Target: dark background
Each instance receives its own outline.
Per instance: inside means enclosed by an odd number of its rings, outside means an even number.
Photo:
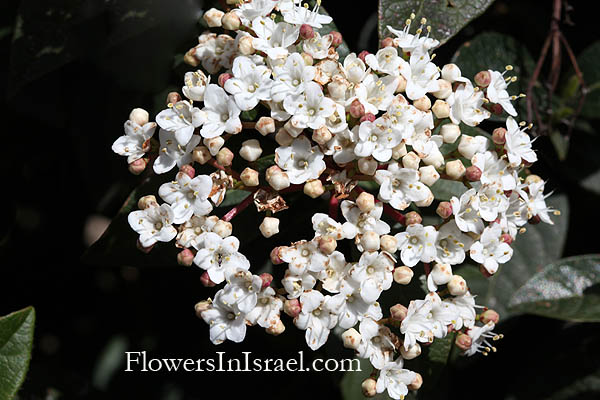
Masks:
[[[92,215],[113,217],[139,178],[127,173],[125,161],[110,150],[111,143],[122,134],[122,125],[133,107],[144,107],[153,115],[161,109],[168,89],[181,87],[180,73],[186,66],[173,67],[175,59],[195,44],[201,7],[199,1],[154,2],[147,15],[129,15],[137,23],[121,24],[129,7],[141,1],[19,2],[4,4],[0,19],[0,36],[2,107],[2,223],[0,227],[0,255],[1,265],[0,315],[34,304],[37,315],[34,348],[29,372],[19,396],[24,399],[60,398],[129,398],[196,399],[215,392],[227,398],[241,395],[268,398],[340,398],[339,384],[342,374],[240,373],[125,373],[116,356],[125,351],[145,351],[157,357],[215,357],[215,351],[226,351],[230,356],[252,350],[254,357],[289,358],[304,350],[306,359],[322,357],[349,358],[353,355],[335,340],[314,354],[305,346],[303,333],[286,320],[287,332],[276,338],[252,328],[241,346],[229,343],[216,347],[209,342],[207,325],[194,316],[193,304],[214,292],[199,285],[200,270],[172,266],[155,268],[92,266],[82,262],[85,221]],[[475,398],[484,394],[489,399],[550,397],[559,385],[599,370],[600,339],[594,337],[598,326],[523,316],[500,326],[507,333],[500,352],[487,359],[462,360],[450,370],[440,398]],[[559,163],[549,140],[543,136],[535,143],[541,157],[533,172],[550,179],[549,188],[567,194],[572,208],[565,256],[598,252],[597,235],[589,236],[585,227],[598,226],[598,197],[572,184],[579,157],[571,154],[565,163]],[[488,30],[511,34],[524,43],[536,59],[549,28],[551,1],[498,1],[483,15],[436,52],[438,65],[448,60],[460,45],[476,34]],[[377,4],[374,0],[355,2],[328,0],[324,3],[350,47],[358,52],[361,43],[373,52],[377,45],[373,15]],[[587,2],[572,2],[576,9],[570,13],[574,26],[562,26],[576,54],[596,40],[597,14]],[[597,139],[575,132],[571,143],[594,146]],[[598,398],[591,392],[576,398]]]

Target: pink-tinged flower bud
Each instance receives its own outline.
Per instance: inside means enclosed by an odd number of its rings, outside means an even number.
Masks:
[[[297,317],[300,313],[302,309],[302,308],[301,304],[298,299],[287,299],[289,300],[285,300],[283,307],[284,312],[289,316],[293,318]]]
[[[393,254],[397,251],[397,244],[398,246],[397,240],[394,236],[388,235],[382,235],[380,239],[380,246],[381,250]]]
[[[376,117],[374,114],[370,113],[366,113],[360,118],[359,122],[361,123],[365,121],[367,121],[371,122],[375,121]]]
[[[482,275],[487,278],[490,278],[493,274],[488,272],[486,268],[482,265],[480,265],[479,269]]]
[[[258,140],[256,139],[250,139],[243,142],[239,152],[240,156],[245,160],[251,162],[256,161],[260,157],[262,153],[262,149]]]
[[[466,293],[468,289],[467,284],[465,280],[462,276],[458,275],[453,275],[447,285],[448,290],[451,295],[456,296],[461,296]]]
[[[343,344],[345,348],[347,348],[355,350],[359,347],[362,337],[359,332],[354,329],[355,328],[351,328],[342,333]]]
[[[155,244],[152,245],[148,247],[144,247],[138,239],[137,243],[136,245],[138,250],[142,251],[143,253],[147,254],[151,251]]]
[[[196,146],[192,152],[192,160],[202,165],[209,161],[212,157],[208,148],[204,146]]]
[[[334,237],[328,236],[324,236],[326,237],[320,237],[318,241],[318,244],[319,248],[323,253],[328,255],[333,253],[336,250],[337,246],[337,242]]]
[[[209,27],[221,27],[222,25],[221,21],[224,15],[224,12],[215,8],[210,9],[204,13],[203,18]]]
[[[312,66],[314,62],[314,60],[312,56],[309,54],[304,52],[300,54],[303,59],[306,66]]]
[[[405,221],[406,225],[420,224],[422,223],[422,219],[421,215],[417,212],[416,211],[412,211],[405,214]]]
[[[319,144],[324,145],[331,140],[333,136],[329,129],[328,130],[327,126],[321,126],[323,127],[313,130],[312,139],[314,141]]]
[[[475,83],[480,87],[483,88],[488,87],[491,82],[491,75],[489,71],[485,70],[484,70],[477,73],[474,78]]]
[[[454,143],[461,134],[460,126],[452,123],[448,123],[441,126],[440,133],[445,144],[446,143]]]
[[[535,215],[527,221],[529,224],[536,225],[540,223],[541,221],[541,217],[540,219],[539,215]]]
[[[206,311],[211,308],[212,308],[212,304],[210,301],[206,300],[196,303],[195,308],[196,315],[200,318],[201,318],[201,316],[202,312]]]
[[[374,209],[375,205],[375,196],[367,192],[363,192],[361,193],[360,193],[356,200],[356,203],[359,208],[361,212],[365,213],[369,212]]]
[[[342,44],[343,42],[343,38],[340,32],[336,31],[333,31],[328,34],[332,37],[332,46],[336,47]]]
[[[225,238],[231,236],[232,232],[232,226],[231,222],[226,221],[222,220],[220,220],[213,226],[212,231],[223,238]]]
[[[366,56],[370,54],[371,54],[371,53],[365,50],[363,50],[363,51],[359,53],[358,58],[362,60],[364,62],[366,62],[365,59]]]
[[[448,81],[444,79],[439,79],[437,80],[439,88],[437,91],[433,92],[432,91],[432,95],[439,99],[447,99],[452,93],[452,84]]]
[[[269,287],[273,280],[273,276],[271,274],[267,273],[263,273],[259,275],[262,281],[262,289],[264,289],[267,287]]]
[[[365,379],[361,384],[361,388],[362,392],[365,397],[373,397],[377,394],[377,390],[376,389],[377,383],[375,379],[369,377],[369,378]]]
[[[408,285],[412,279],[414,275],[414,273],[411,268],[410,268],[406,266],[401,266],[394,269],[393,276],[395,282],[402,285]]]
[[[410,360],[415,358],[419,356],[422,352],[421,347],[418,343],[415,343],[406,350],[405,351],[404,346],[400,347],[400,352],[402,357],[406,360]]]
[[[424,183],[426,185],[431,187],[438,179],[439,181],[440,176],[434,166],[430,165],[428,166],[420,167],[419,169],[420,181]]]
[[[248,167],[244,169],[240,175],[240,178],[245,186],[251,187],[260,185],[259,184],[259,172]]]
[[[226,167],[231,165],[234,157],[234,155],[232,151],[225,147],[224,147],[219,150],[219,151],[216,156],[216,159],[218,163],[222,166]]]
[[[225,142],[223,137],[222,136],[218,136],[213,138],[207,139],[203,139],[203,144],[207,147],[209,151],[212,156],[216,156],[219,150],[223,147],[224,143]]]
[[[240,54],[245,55],[250,55],[254,54],[255,50],[253,46],[253,37],[249,35],[245,35],[240,38],[238,42],[238,50]]]
[[[501,115],[503,112],[503,107],[499,104],[494,104],[490,107],[490,111],[494,114],[497,115]]]
[[[367,175],[374,175],[377,169],[378,163],[373,157],[363,157],[358,160],[358,168],[361,173]]]
[[[467,180],[473,182],[478,181],[481,179],[482,171],[477,166],[473,165],[471,166],[470,166],[466,169],[465,176]]]
[[[195,169],[190,164],[186,164],[182,166],[181,165],[180,172],[184,173],[190,177],[190,178],[194,178],[195,174]]]
[[[381,48],[390,47],[395,47],[393,38],[389,37],[385,37],[381,42]]]
[[[312,39],[315,35],[313,28],[310,25],[306,24],[302,24],[300,28],[300,37],[305,40],[308,39]]]
[[[436,100],[432,107],[432,111],[434,114],[436,118],[441,119],[448,118],[450,114],[450,109],[449,105],[446,101],[437,99],[439,100]]]
[[[265,329],[266,333],[275,336],[279,335],[285,331],[285,326],[281,320],[280,319],[273,325],[271,325]]]
[[[532,174],[530,175],[529,175],[525,178],[525,182],[523,182],[527,185],[529,185],[533,183],[538,183],[542,182],[542,180],[538,175]]]
[[[147,165],[148,160],[143,158],[136,160],[129,164],[128,168],[131,173],[135,175],[140,175],[145,169]]]
[[[266,171],[266,179],[270,186],[274,189],[278,191],[286,188],[290,186],[290,182],[287,173],[283,172],[278,166],[270,166]]]
[[[241,22],[239,17],[236,13],[232,12],[227,12],[229,13],[224,14],[221,20],[221,23],[224,29],[229,30],[235,31],[239,29],[240,27]]]
[[[365,231],[360,237],[360,244],[365,251],[375,251],[379,250],[380,246],[380,238],[378,234],[373,231]]]
[[[303,188],[303,192],[308,196],[314,199],[322,195],[325,191],[325,189],[322,183],[319,179],[313,179],[315,180],[310,180],[306,182]]]
[[[200,63],[200,62],[195,56],[196,48],[192,48],[185,53],[183,60],[185,63],[193,67],[197,67]],[[171,103],[173,104],[177,102],[177,101],[173,102]],[[170,103],[168,100],[166,104]]]
[[[151,207],[158,206],[158,204],[155,196],[153,195],[145,195],[138,200],[138,208],[142,210]]]
[[[469,350],[472,344],[472,339],[468,334],[460,332],[457,336],[455,340],[455,343],[458,348],[464,351]]]
[[[265,238],[269,238],[280,232],[279,231],[279,219],[272,217],[265,217],[262,222],[259,226],[259,229],[261,233]]]
[[[480,321],[484,324],[486,324],[491,321],[495,324],[498,324],[500,317],[498,313],[494,310],[490,309],[488,309],[482,313],[480,317]]]
[[[350,106],[350,111],[349,109],[350,115],[354,118],[360,118],[364,116],[365,114],[365,109],[363,104],[357,99],[354,99]]]
[[[404,320],[408,312],[408,308],[401,304],[396,304],[390,308],[390,316],[393,320],[400,321]]]
[[[275,141],[281,146],[288,146],[292,144],[294,140],[294,137],[289,134],[286,129],[282,127],[283,128],[280,128],[275,136]]]
[[[423,379],[421,375],[419,373],[415,373],[415,376],[414,380],[406,387],[410,390],[419,390],[423,383]]]
[[[421,111],[426,112],[431,108],[431,101],[428,96],[424,96],[418,99],[414,100],[413,105],[418,109]]]
[[[171,104],[175,104],[180,101],[182,100],[182,98],[180,94],[176,92],[169,92],[166,99],[166,103],[167,105]]]
[[[218,77],[218,82],[219,86],[224,87],[226,81],[233,77],[234,76],[230,73],[221,73]]]
[[[141,108],[134,108],[129,115],[129,120],[141,126],[146,125],[149,121],[149,113],[145,110]]]
[[[506,141],[505,136],[507,132],[508,131],[504,128],[500,127],[495,129],[494,130],[492,134],[492,139],[495,144],[499,145],[503,145]]]
[[[436,212],[442,219],[446,219],[450,217],[453,213],[453,211],[451,203],[447,201],[442,201],[438,206],[436,210]]]
[[[282,246],[278,246],[278,247],[273,248],[270,253],[270,258],[271,262],[275,265],[278,265],[284,263],[284,262],[280,257],[280,251],[281,251],[283,247]]]
[[[446,173],[450,179],[455,180],[460,180],[466,174],[466,169],[461,160],[457,159],[452,161],[447,162],[446,167]]]
[[[412,151],[408,153],[403,157],[402,158],[402,163],[404,167],[404,168],[408,168],[418,170],[421,159],[414,151]]]
[[[396,94],[404,92],[406,90],[407,82],[406,78],[404,76],[400,75],[398,78],[398,84],[394,92]]]
[[[184,266],[190,266],[194,263],[193,262],[195,256],[193,252],[189,249],[186,248],[177,254],[177,261],[179,265]]]
[[[255,125],[255,129],[264,136],[265,136],[271,133],[275,132],[275,122],[273,118],[264,116],[260,118],[259,119]]]
[[[216,286],[216,283],[215,283],[211,280],[207,271],[205,271],[201,276],[200,280],[203,286],[208,287],[212,287]]]

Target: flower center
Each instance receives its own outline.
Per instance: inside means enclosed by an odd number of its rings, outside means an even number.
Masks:
[[[366,270],[369,275],[373,274],[375,271],[376,270],[374,266],[370,265],[372,266],[368,266]]]
[[[155,229],[160,230],[161,230],[163,226],[162,222],[156,222],[154,225]]]
[[[417,237],[413,236],[414,237],[411,237],[410,241],[411,243],[416,245],[417,243],[418,245],[419,241]]]
[[[292,83],[294,87],[295,86],[297,86],[301,83],[300,82],[298,79],[294,79]]]
[[[321,309],[319,308],[316,309],[312,311],[314,312],[312,312],[314,316],[318,316],[316,317],[320,316],[321,312]]]
[[[225,120],[226,122],[229,118],[228,114],[222,114],[221,117],[221,121],[225,122]]]
[[[230,320],[234,320],[235,318],[235,314],[233,312],[229,312],[227,315],[227,318]]]

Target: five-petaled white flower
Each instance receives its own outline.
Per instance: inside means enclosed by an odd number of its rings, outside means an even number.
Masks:
[[[285,98],[283,103],[285,111],[292,115],[291,122],[299,128],[305,128],[318,129],[322,127],[326,124],[326,118],[330,117],[336,110],[335,102],[329,98],[324,96],[320,85],[312,81],[305,84],[305,92],[301,94],[289,96]]]
[[[360,287],[359,293],[363,300],[368,303],[372,303],[377,301],[382,292],[390,288],[393,280],[393,272],[395,261],[393,257],[388,252],[374,252],[363,252],[358,262],[351,267],[348,274],[350,278],[354,280]]]
[[[401,400],[405,397],[408,392],[408,386],[416,379],[416,373],[412,371],[403,368],[403,357],[398,357],[395,361],[391,361],[387,363],[381,368],[379,376],[377,380],[376,389],[377,393],[382,393],[387,389],[388,394],[392,399]]]
[[[355,237],[368,231],[372,231],[380,235],[384,235],[389,233],[391,229],[389,225],[384,221],[380,220],[383,213],[383,204],[379,203],[376,203],[373,209],[367,212],[362,212],[356,204],[356,203],[345,199],[341,204],[341,210],[346,222],[342,225],[345,237],[350,239]]]
[[[456,197],[452,197],[450,201],[452,206],[452,211],[455,217],[455,221],[459,229],[464,232],[471,232],[479,234],[483,231],[484,225],[480,215],[479,216],[478,211],[473,204],[477,193],[475,189],[470,189],[461,195],[460,200]]]
[[[156,116],[156,120],[159,126],[163,129],[174,132],[175,138],[179,144],[183,146],[187,144],[192,137],[194,130],[205,122],[206,117],[203,111],[196,107],[186,100],[182,100],[172,105],[168,108],[162,111]]]
[[[402,139],[402,132],[398,130],[391,120],[384,115],[372,122],[366,121],[359,125],[359,140],[354,149],[355,154],[360,157],[372,156],[377,160],[381,162],[389,161],[392,155],[392,149],[398,145]]]
[[[300,301],[302,308],[301,312],[298,316],[294,318],[294,323],[300,330],[306,330],[305,338],[308,345],[313,351],[320,348],[327,340],[330,330],[334,328],[337,323],[337,316],[333,309],[329,306],[330,296],[324,296],[321,292],[314,290],[310,290],[303,293],[300,297]]]
[[[204,93],[208,84],[210,83],[210,76],[206,76],[202,70],[198,70],[193,72],[187,72],[184,76],[184,81],[185,85],[182,89],[182,93],[189,99],[193,101],[204,101]]]
[[[116,153],[122,156],[127,156],[127,161],[129,164],[143,157],[145,153],[150,150],[150,139],[153,135],[157,124],[153,122],[149,122],[141,126],[131,120],[127,120],[124,125],[125,135],[119,137],[112,145],[112,150]]]
[[[232,71],[234,76],[226,81],[224,87],[226,91],[233,95],[236,104],[240,110],[245,111],[253,109],[262,100],[266,101],[271,99],[271,89],[273,81],[270,78],[271,72],[266,66],[260,65],[256,65],[247,57],[239,56],[234,60]]]
[[[288,48],[295,43],[298,38],[300,27],[283,22],[276,23],[272,19],[268,18],[258,17],[252,21],[252,28],[258,37],[253,39],[252,43],[254,48],[264,52],[272,59],[278,59],[285,58],[289,53]]]
[[[513,80],[509,78],[505,79],[504,74],[497,71],[489,70],[491,80],[486,92],[487,98],[493,103],[500,104],[502,107],[509,115],[516,116],[517,112],[511,102],[515,98],[511,98],[507,91],[508,84]],[[512,78],[516,80],[516,76]]]
[[[289,95],[299,95],[304,92],[306,84],[314,79],[316,71],[315,67],[306,65],[301,55],[297,53],[292,53],[286,60],[283,66],[274,68],[273,73],[274,82],[271,91],[272,101],[281,102]]]
[[[420,224],[413,224],[406,227],[406,231],[396,234],[395,237],[398,242],[398,248],[401,252],[401,260],[407,266],[412,267],[420,261],[426,263],[433,261],[436,256],[436,248],[435,244],[438,234],[434,226],[424,226]]]
[[[398,50],[394,47],[391,46],[380,49],[375,55],[369,53],[365,58],[366,63],[370,67],[375,71],[391,75],[398,76],[400,72],[400,61],[401,59],[398,55]]]
[[[504,147],[506,150],[509,162],[511,166],[515,167],[519,166],[522,162],[533,163],[537,161],[537,156],[531,145],[532,143],[529,137],[525,131],[520,129],[519,125],[512,117],[508,117],[506,121],[507,130],[505,137],[506,142]]]
[[[437,80],[440,75],[439,69],[435,64],[431,62],[428,52],[412,52],[408,63],[400,58],[400,72],[407,82],[406,87],[406,93],[409,99],[414,100],[418,99],[426,95],[426,93],[433,92],[439,90],[439,84]]]
[[[139,234],[139,241],[143,247],[150,247],[159,241],[164,242],[170,241],[177,236],[177,231],[172,225],[174,218],[174,212],[168,204],[159,205],[154,205],[142,210],[130,212],[128,216],[128,221],[132,229]]]
[[[491,116],[490,112],[482,108],[484,100],[483,92],[479,90],[475,90],[471,82],[467,81],[465,84],[461,84],[446,100],[450,107],[450,119],[455,124],[459,124],[461,121],[465,124],[471,126],[475,126]]]
[[[499,265],[509,261],[513,254],[513,249],[505,242],[501,238],[502,230],[500,225],[494,223],[484,229],[479,240],[472,244],[469,252],[471,259],[483,265],[486,270],[489,274],[494,274],[497,270]]]
[[[238,252],[240,242],[234,235],[223,239],[217,233],[209,232],[204,235],[204,239],[202,245],[203,247],[199,249],[193,261],[199,267],[207,271],[211,281],[218,284],[229,278],[239,270],[248,270],[250,266],[248,259],[242,254]]]
[[[183,165],[188,164],[192,161],[191,154],[192,150],[197,146],[201,139],[199,135],[193,135],[186,145],[179,144],[175,138],[174,133],[160,128],[159,133],[160,145],[159,154],[153,165],[154,173],[161,174],[168,172],[176,165],[180,167]]]
[[[357,352],[360,357],[369,359],[374,368],[382,369],[393,357],[395,347],[392,340],[392,333],[388,327],[380,325],[371,318],[363,318],[359,326],[359,331],[361,335],[361,340],[357,349]]]
[[[176,181],[168,182],[160,186],[158,193],[163,200],[170,204],[174,214],[174,218],[173,222],[179,224],[188,221],[193,215],[202,216],[209,214],[212,210],[212,206],[208,199],[212,189],[212,179],[207,175],[198,175],[192,179],[186,172],[179,172],[176,176]]]
[[[283,302],[272,287],[266,287],[258,293],[256,305],[246,316],[246,320],[252,324],[257,324],[264,328],[274,327],[280,319],[280,312],[283,307]]]
[[[471,237],[463,233],[458,227],[455,220],[451,220],[445,224],[439,229],[436,244],[437,254],[436,259],[442,263],[446,264],[455,265],[461,264],[465,258],[465,251],[469,249],[473,241]]]
[[[425,343],[429,343],[433,341],[434,335],[433,331],[435,327],[433,319],[430,316],[433,305],[432,301],[424,300],[411,300],[409,304],[407,315],[402,322],[400,328],[401,333],[404,334],[404,349],[407,350],[412,346],[418,342]]]
[[[323,160],[324,155],[317,146],[311,146],[310,140],[304,136],[300,136],[294,140],[290,146],[278,147],[275,151],[275,160],[278,166],[287,172],[291,184],[298,184],[306,182],[308,180],[317,179],[326,168],[325,162]]]
[[[323,59],[327,57],[329,49],[332,43],[333,37],[330,35],[325,35],[321,36],[319,32],[315,32],[313,38],[309,39],[303,41],[303,50],[310,55],[315,59]]]
[[[222,344],[225,340],[229,340],[238,343],[244,340],[246,332],[245,314],[240,311],[235,304],[230,304],[222,302],[222,291],[219,291],[215,296],[210,308],[202,312],[201,316],[204,321],[210,325],[210,339],[213,344]]]
[[[431,194],[430,189],[424,184],[419,181],[419,172],[411,168],[402,168],[397,162],[393,162],[388,165],[388,170],[377,170],[375,174],[375,181],[380,185],[379,192],[379,198],[383,201],[388,203],[396,209],[403,210],[407,208],[411,202],[426,200]]]
[[[233,98],[229,97],[223,88],[214,84],[209,84],[204,94],[204,107],[202,111],[205,113],[206,120],[200,131],[201,136],[208,139],[219,136],[224,132],[235,134],[240,132],[242,128],[241,121],[239,117],[241,111]]]

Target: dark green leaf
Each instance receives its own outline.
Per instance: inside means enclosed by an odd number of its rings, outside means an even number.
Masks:
[[[467,191],[467,188],[462,182],[443,179],[440,179],[430,187],[434,195],[436,200],[448,201],[454,196],[459,198],[463,193]]]
[[[412,34],[418,27],[418,22],[423,17],[427,19],[427,25],[432,26],[431,37],[437,39],[442,44],[452,37],[471,21],[479,16],[492,4],[494,0],[454,0],[450,1],[430,0],[379,0],[379,32],[380,40],[392,34],[385,28],[389,25],[396,29],[403,29],[405,20],[414,12],[417,17],[415,23],[416,27],[412,28]]]
[[[231,190],[227,190],[225,198],[223,202],[218,207],[230,207],[238,204],[244,200],[251,192],[244,190],[233,189],[229,189]]]
[[[11,399],[15,396],[25,377],[27,372],[31,356],[35,321],[35,310],[31,306],[0,318],[0,399]]]
[[[578,64],[583,74],[583,78],[586,85],[590,91],[586,96],[581,115],[590,118],[598,118],[599,116],[598,110],[600,109],[600,70],[598,66],[600,63],[600,41],[597,41],[582,52],[577,58]]]
[[[264,156],[255,161],[255,169],[260,172],[264,171],[271,166],[275,164],[274,157],[276,156],[273,154],[269,154],[271,155]]]
[[[564,259],[548,265],[540,272],[536,274],[523,285],[512,297],[509,303],[509,307],[520,312],[535,314],[548,317],[579,322],[600,322],[600,290],[589,290],[596,284],[596,289],[600,288],[600,255],[595,255],[577,256]]]

